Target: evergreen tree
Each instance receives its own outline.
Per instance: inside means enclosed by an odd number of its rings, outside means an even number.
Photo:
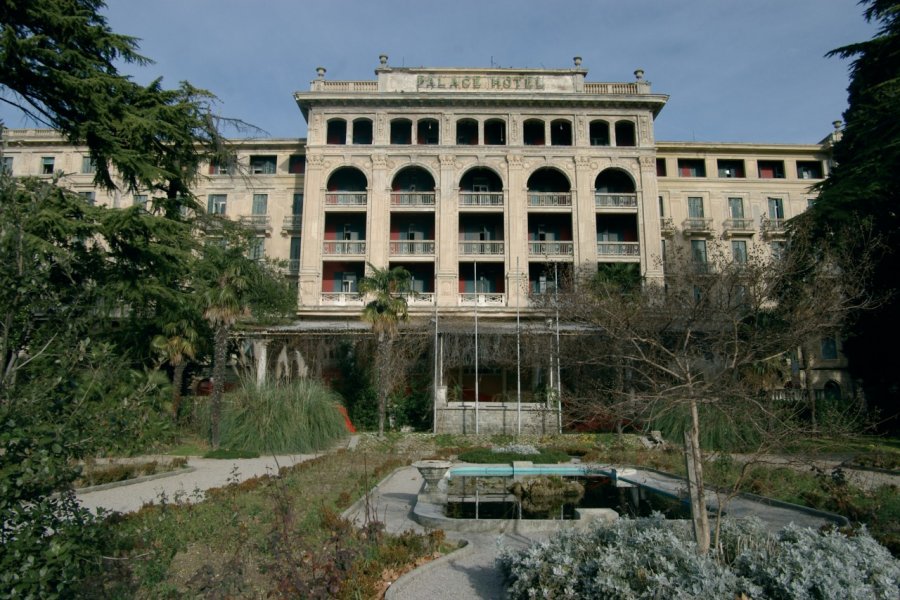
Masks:
[[[900,156],[900,3],[895,0],[863,0],[865,19],[880,23],[879,31],[871,40],[846,46],[833,51],[828,55],[853,59],[844,131],[833,149],[835,164],[829,177],[820,187],[820,196],[810,213],[820,243],[845,245],[850,251],[850,255],[862,256],[867,250],[868,238],[854,235],[860,221],[867,221],[885,249],[878,258],[869,286],[871,294],[884,299],[878,308],[857,313],[844,345],[854,375],[862,379],[868,402],[882,410],[886,425],[895,431],[898,427],[896,398],[900,390],[900,373],[897,369],[894,353],[886,352],[882,340],[894,341],[900,336],[900,255],[897,251],[900,246]]]
[[[406,294],[411,293],[411,274],[405,268],[381,269],[370,265],[371,273],[359,282],[359,293],[364,294],[371,294],[372,298],[363,309],[362,319],[370,323],[377,340],[376,359],[374,373],[378,399],[378,434],[383,436],[388,398],[398,379],[393,363],[394,354],[393,345],[397,336],[399,322],[407,320],[408,312]]]

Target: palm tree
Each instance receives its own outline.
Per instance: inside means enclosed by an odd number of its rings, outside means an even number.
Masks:
[[[393,353],[392,347],[398,331],[399,323],[407,319],[408,313],[406,295],[411,292],[412,275],[403,267],[379,269],[369,263],[370,273],[360,281],[358,287],[360,293],[371,295],[372,299],[365,305],[362,314],[362,319],[372,324],[372,332],[377,336],[377,345],[375,369],[376,386],[378,398],[379,435],[383,435],[387,401],[396,379],[396,374],[392,372],[391,366]]]
[[[216,279],[214,284],[203,293],[204,317],[210,324],[214,331],[213,382],[210,417],[210,442],[213,448],[218,448],[220,439],[219,432],[219,424],[221,416],[221,403],[224,386],[228,336],[230,328],[242,317],[249,313],[249,308],[244,298],[249,286],[249,281],[242,268],[244,262],[238,260],[225,267]]]
[[[186,320],[178,320],[180,321],[167,323],[163,328],[163,333],[155,336],[151,343],[152,348],[158,352],[173,368],[173,401],[172,405],[173,419],[177,421],[182,393],[183,377],[188,361],[196,358],[199,335],[191,323]]]

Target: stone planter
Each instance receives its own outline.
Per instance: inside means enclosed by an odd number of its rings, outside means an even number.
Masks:
[[[425,482],[424,492],[429,493],[433,493],[437,492],[437,484],[441,480],[452,465],[451,461],[441,460],[422,460],[412,464],[418,469]]]

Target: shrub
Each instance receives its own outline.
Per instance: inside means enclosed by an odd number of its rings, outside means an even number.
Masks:
[[[225,398],[220,428],[222,446],[231,450],[264,453],[298,453],[318,451],[330,447],[347,433],[344,419],[338,408],[340,397],[316,381],[303,380],[282,384],[270,383],[260,386],[252,382],[245,383],[239,390],[228,394]],[[198,420],[203,424],[208,423],[208,405],[202,405]]]
[[[524,460],[539,464],[552,464],[564,462],[568,462],[571,458],[566,454],[559,451],[547,449],[540,449],[537,454],[506,451],[502,451],[496,452],[488,448],[477,448],[460,453],[458,458],[462,461],[473,463],[488,464],[510,464],[515,461],[520,461]]]
[[[798,598],[844,599],[895,598],[900,584],[900,565],[863,530],[850,537],[836,531],[826,533],[790,526],[772,535],[757,520],[724,520],[721,532],[719,558],[698,555],[685,522],[667,521],[657,516],[646,519],[624,519],[583,532],[566,531],[545,542],[522,551],[502,550],[497,562],[508,580],[509,598],[732,598],[739,597],[789,599]]]
[[[93,577],[102,574],[102,557],[109,547],[109,534],[102,522],[81,506],[72,492],[64,492],[56,497],[45,497],[33,502],[20,502],[4,510],[0,533],[0,598],[70,598],[90,596],[85,587]]]

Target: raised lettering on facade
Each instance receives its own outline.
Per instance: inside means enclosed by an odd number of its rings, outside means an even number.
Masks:
[[[516,75],[505,76],[469,75],[448,76],[442,75],[423,75],[417,75],[416,83],[417,91],[440,90],[467,91],[488,91],[486,92],[545,90],[545,84],[543,76]]]

